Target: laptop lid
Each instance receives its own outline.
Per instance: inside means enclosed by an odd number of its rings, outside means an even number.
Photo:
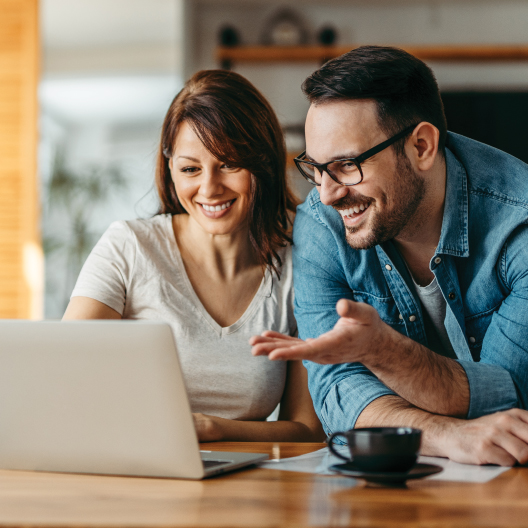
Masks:
[[[0,468],[15,469],[188,478],[198,479],[205,476],[188,399],[172,333],[166,323],[135,321],[95,321],[61,322],[0,321]]]

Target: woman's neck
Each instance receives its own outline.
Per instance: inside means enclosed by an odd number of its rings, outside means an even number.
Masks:
[[[235,232],[223,235],[216,235],[206,232],[193,218],[186,214],[173,215],[172,224],[176,240],[185,264],[203,270],[209,275],[223,281],[228,281],[247,270],[259,266],[258,257],[249,239],[249,229],[247,225],[242,227]]]

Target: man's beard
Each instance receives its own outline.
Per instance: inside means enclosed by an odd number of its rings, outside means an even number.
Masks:
[[[365,236],[360,238],[356,234],[365,226],[345,226],[347,243],[354,249],[368,249],[394,238],[407,226],[415,214],[425,194],[425,180],[414,171],[410,162],[405,154],[399,154],[397,163],[393,176],[393,186],[391,190],[391,197],[384,192],[379,200],[381,205],[385,206],[384,210],[376,213],[375,208],[369,214],[370,230]],[[347,198],[334,205],[334,207],[341,209],[368,202],[371,204],[375,202],[362,196],[355,199]],[[387,205],[392,202],[392,206],[388,210]]]

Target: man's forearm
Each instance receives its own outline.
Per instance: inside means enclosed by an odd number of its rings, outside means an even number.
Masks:
[[[422,430],[422,439],[421,454],[429,456],[449,457],[445,439],[459,420],[449,417],[436,415],[419,409],[400,397],[387,395],[379,398],[370,403],[361,413],[354,428],[369,427],[412,427]]]
[[[439,355],[407,337],[400,334],[387,326],[388,338],[382,348],[374,354],[370,354],[362,363],[370,370],[388,387],[414,406],[434,414],[463,418],[467,416],[469,405],[469,385],[466,374],[462,366],[454,360]]]

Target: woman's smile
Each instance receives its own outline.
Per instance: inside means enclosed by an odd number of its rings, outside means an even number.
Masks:
[[[236,198],[228,201],[220,202],[209,204],[197,202],[203,214],[208,218],[217,219],[215,218],[220,218],[226,215],[230,212],[232,207],[236,200]]]

